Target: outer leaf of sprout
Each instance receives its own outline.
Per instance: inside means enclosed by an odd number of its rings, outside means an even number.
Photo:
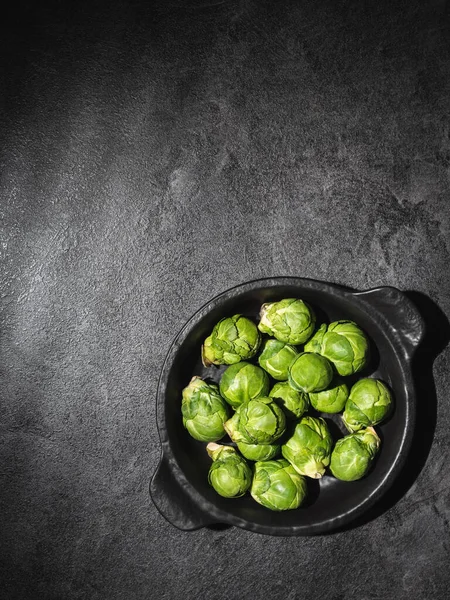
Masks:
[[[321,418],[311,417],[307,416],[302,418],[295,428],[293,436],[282,446],[282,454],[292,465],[298,473],[316,479],[322,477],[328,464],[329,465],[333,441],[325,421]]]
[[[236,443],[243,442],[249,444],[253,443],[252,441],[245,432],[241,431],[240,426],[240,406],[238,408],[231,418],[225,422],[224,426],[225,432],[229,435],[230,439]]]
[[[337,441],[334,449],[331,455],[330,469],[334,476],[339,479],[345,481],[354,481],[362,478],[368,471],[380,445],[380,440],[372,426],[368,428],[349,435]]]
[[[289,367],[298,354],[298,351],[292,346],[278,340],[272,339],[268,339],[263,344],[261,353],[259,356],[258,361],[261,367],[267,371],[273,378],[279,381],[286,381],[288,378],[288,371]]]
[[[332,322],[328,325],[323,324],[305,346],[305,352],[315,352],[325,357],[333,363],[335,368],[340,375],[345,376],[359,372],[365,367],[369,359],[369,343],[365,334],[359,326],[352,321],[344,320]]]
[[[307,393],[296,390],[287,382],[279,382],[274,385],[269,394],[281,407],[285,413],[286,417],[290,420],[298,419],[309,409],[309,401]]]
[[[280,452],[280,445],[276,444],[250,444],[243,442],[238,442],[237,446],[242,455],[247,459],[253,461],[262,461],[271,460],[277,456]]]
[[[376,425],[383,421],[390,412],[393,402],[392,396],[389,390],[385,384],[379,380],[372,378],[363,378],[356,382],[352,387],[346,403],[343,418],[344,423],[349,431],[354,432],[369,426]]]
[[[276,302],[264,304],[261,308],[260,315],[260,320],[258,327],[260,331],[274,337],[278,340],[286,343],[296,345],[305,343],[313,333],[315,324],[315,316],[312,308],[300,299],[290,298]]]
[[[327,359],[320,355],[315,353],[308,353],[304,352],[299,354],[295,360],[291,365],[289,369],[289,383],[293,388],[307,393],[312,392],[322,391],[331,383],[333,376],[333,370],[331,364]]]
[[[307,493],[307,488],[305,479],[295,471],[288,461],[281,459],[272,461],[258,462],[255,463],[254,475],[250,492],[253,498],[259,503],[270,510],[277,511],[291,510],[299,507],[302,503]]]
[[[286,426],[286,419],[284,413],[280,407],[276,404],[272,398],[264,397],[258,397],[239,406],[235,414],[230,420],[225,423],[225,429],[233,441],[254,444],[273,444],[284,433]]]
[[[224,372],[220,381],[220,392],[222,396],[233,408],[237,408],[242,403],[260,396],[266,396],[270,386],[268,374],[262,368],[247,362],[243,361],[228,367]]]
[[[217,493],[224,497],[229,498],[239,497],[245,494],[251,485],[252,477],[252,472],[249,466],[243,458],[233,448],[212,443],[207,446],[208,453],[213,460],[208,475],[208,480]]]
[[[220,395],[217,385],[207,383],[202,379],[198,377],[194,377],[189,384],[182,392],[182,398],[181,409],[183,424],[191,436],[200,441],[207,442],[216,441],[222,438],[225,434],[224,425],[229,416],[229,409],[226,403]]]
[[[338,378],[335,383],[331,387],[319,392],[310,392],[309,397],[310,402],[314,409],[318,410],[320,412],[328,413],[332,414],[341,412],[343,410],[349,394],[349,390],[347,384]]]
[[[261,336],[256,325],[249,319],[239,314],[229,317],[221,319],[214,327],[210,335],[206,339],[202,347],[202,361],[205,366],[224,364],[234,364],[246,359],[253,357],[258,351],[261,341]]]

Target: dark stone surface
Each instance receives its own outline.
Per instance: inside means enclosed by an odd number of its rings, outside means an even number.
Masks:
[[[447,598],[450,581],[450,451],[448,317],[450,313],[449,107],[450,87],[450,27],[448,2],[342,2],[229,0],[148,2],[133,1],[44,3],[23,0],[14,4],[14,16],[2,19],[1,224],[0,577],[2,600],[244,598],[359,600]],[[311,277],[362,289],[388,284],[410,291],[432,325],[423,356],[434,385],[419,385],[423,439],[418,438],[395,502],[383,507],[378,518],[351,530],[316,538],[271,538],[232,528],[182,533],[163,520],[148,498],[148,483],[160,456],[153,404],[158,374],[171,341],[190,314],[220,291],[249,279],[279,275]]]

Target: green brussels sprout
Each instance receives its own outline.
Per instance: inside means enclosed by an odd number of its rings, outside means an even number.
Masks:
[[[237,445],[238,448],[241,453],[246,459],[254,461],[263,461],[270,460],[274,458],[279,454],[280,450],[280,444],[250,444],[243,442],[238,442]]]
[[[347,384],[338,378],[333,386],[327,389],[317,392],[309,392],[309,401],[315,410],[325,413],[338,413],[343,410],[349,394],[349,390]]]
[[[296,425],[293,436],[281,447],[283,457],[287,459],[293,466],[297,472],[310,478],[317,479],[322,477],[327,466],[329,465],[333,442],[330,432],[324,419],[320,418],[306,416]]]
[[[231,439],[236,443],[243,442],[253,444],[272,444],[284,433],[286,426],[286,421],[284,413],[280,407],[276,404],[272,398],[264,397],[258,397],[239,406],[232,418],[227,421],[224,426]]]
[[[307,487],[305,478],[298,474],[289,463],[289,462],[283,459],[255,463],[254,474],[250,491],[253,498],[259,503],[270,510],[279,511],[295,509],[300,506],[307,494]]]
[[[308,342],[303,349],[307,352],[315,352],[325,357],[333,363],[339,375],[344,376],[350,375],[358,372],[364,368],[368,362],[369,358],[369,343],[367,338],[363,331],[353,321],[343,320],[330,323],[330,325],[322,324],[316,333]]]
[[[264,369],[275,379],[280,381],[284,381],[288,379],[288,369],[291,364],[298,354],[298,351],[292,346],[280,341],[272,339],[268,339],[263,345],[263,349],[258,359],[260,366]]]
[[[258,351],[261,341],[261,336],[256,325],[249,319],[239,314],[237,314],[231,317],[222,319],[215,325],[211,334],[205,341],[202,347],[202,359],[204,366],[218,365],[223,364],[234,364],[246,359],[253,357]]]
[[[298,419],[308,410],[309,404],[308,394],[294,389],[288,382],[278,382],[273,387],[269,393],[269,397],[274,398],[284,411],[287,418],[291,420],[294,419]]]
[[[250,487],[252,479],[252,472],[245,459],[240,456],[234,448],[213,443],[207,444],[207,452],[213,461],[208,474],[208,480],[210,484],[216,491],[220,495],[227,498],[239,497],[245,494]]]
[[[338,479],[345,481],[354,481],[362,478],[368,471],[380,445],[380,439],[373,428],[369,427],[356,433],[351,434],[337,441],[334,449],[331,455],[330,469],[333,475]]]
[[[240,430],[240,411],[242,404],[236,410],[236,411],[229,420],[225,422],[224,426],[225,430],[233,442],[238,443],[243,442],[249,444],[254,444],[255,442],[251,441],[246,433]]]
[[[342,417],[345,425],[350,432],[354,432],[366,427],[376,425],[383,421],[389,412],[393,402],[391,394],[389,390],[385,384],[378,380],[373,378],[363,378],[356,382],[352,387],[346,403],[344,412]]]
[[[222,438],[225,434],[224,424],[229,417],[229,408],[219,393],[218,386],[214,384],[209,384],[199,377],[193,377],[188,386],[183,389],[181,407],[183,425],[192,437],[199,441],[206,442],[216,441]]]
[[[242,403],[260,396],[267,396],[270,386],[269,376],[264,370],[257,366],[247,362],[243,361],[228,367],[224,372],[220,381],[220,392],[222,396],[233,408],[237,408]]]
[[[260,320],[258,327],[260,331],[274,337],[278,340],[290,344],[297,345],[305,343],[313,333],[315,324],[315,315],[311,307],[299,299],[288,298],[277,302],[263,304],[260,313]]]
[[[315,392],[323,390],[331,383],[333,376],[333,370],[330,362],[325,358],[319,354],[308,352],[304,352],[299,354],[295,360],[291,365],[289,369],[289,383],[294,389],[305,392]]]

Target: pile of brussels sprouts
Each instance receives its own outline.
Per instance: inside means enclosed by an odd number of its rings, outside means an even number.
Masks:
[[[248,491],[257,502],[272,510],[279,511],[299,508],[307,493],[306,478],[320,479],[328,467],[333,476],[343,481],[355,481],[366,475],[380,446],[380,440],[373,427],[385,419],[392,405],[392,395],[384,383],[374,378],[361,378],[349,388],[345,378],[361,371],[369,361],[369,344],[366,336],[355,322],[343,320],[321,325],[316,331],[316,318],[312,307],[300,299],[291,298],[262,305],[258,325],[250,319],[239,314],[219,320],[202,346],[202,361],[205,366],[228,365],[217,385],[196,376],[183,391],[181,408],[183,424],[192,437],[207,444],[206,448],[212,462],[207,479],[217,493],[226,498],[240,497]],[[341,418],[349,434],[334,443],[324,417],[307,415],[309,407],[322,414],[342,413]],[[227,434],[234,444],[222,445],[215,443]]]

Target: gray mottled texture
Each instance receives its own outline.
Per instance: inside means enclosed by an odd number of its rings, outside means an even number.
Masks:
[[[450,483],[449,354],[442,326],[450,312],[449,107],[450,88],[449,13],[446,1],[417,2],[196,0],[39,3],[18,0],[13,20],[2,19],[1,208],[0,597],[5,600],[263,599],[444,599],[450,585]],[[318,538],[271,538],[232,528],[182,533],[163,520],[148,498],[148,483],[160,456],[154,404],[158,373],[171,340],[191,313],[214,295],[247,279],[277,275],[307,276],[363,289],[384,284],[426,294],[443,311],[434,335],[441,345],[433,367],[437,404],[427,412],[436,422],[433,444],[406,493],[378,519],[349,531]]]

